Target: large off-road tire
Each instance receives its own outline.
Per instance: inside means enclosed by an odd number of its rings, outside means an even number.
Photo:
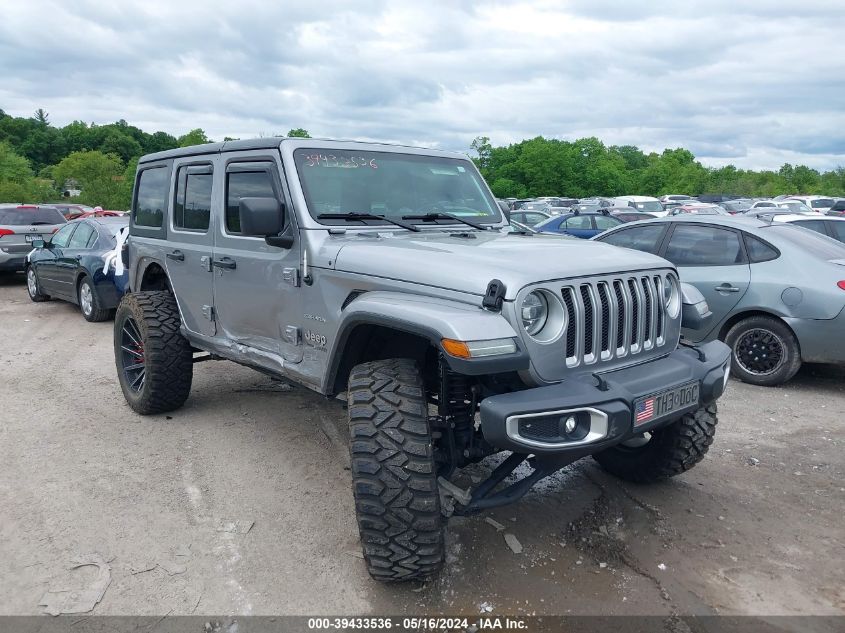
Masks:
[[[125,294],[115,314],[114,337],[115,360],[121,388],[130,407],[139,414],[151,414],[162,413],[179,408],[188,397],[191,387],[193,363],[191,346],[180,332],[181,319],[175,299],[169,291],[149,291]]]
[[[744,382],[761,386],[775,386],[785,383],[797,373],[802,364],[799,344],[793,333],[787,325],[777,318],[760,315],[749,317],[738,322],[729,330],[724,340],[731,349],[731,370],[733,375]]]
[[[101,322],[110,318],[112,310],[101,308],[100,300],[93,282],[90,277],[86,275],[81,280],[78,287],[78,301],[83,317],[90,322]]]
[[[650,438],[640,437],[597,453],[592,456],[608,472],[622,479],[638,483],[650,483],[664,480],[689,470],[703,459],[713,441],[718,420],[716,403],[687,414],[673,423],[650,433]]]
[[[50,300],[50,296],[43,293],[34,267],[29,266],[26,268],[27,288],[30,299],[34,302],[44,302]]]
[[[425,389],[419,368],[413,360],[391,359],[360,364],[353,368],[348,384],[351,465],[356,512],[365,561],[372,577],[381,581],[399,581],[424,579],[438,572],[444,561],[443,526]]]

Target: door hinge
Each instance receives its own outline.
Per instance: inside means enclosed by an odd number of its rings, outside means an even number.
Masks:
[[[295,287],[299,287],[300,284],[299,269],[294,267],[287,267],[283,269],[283,280],[287,283]]]
[[[210,305],[202,305],[202,313],[204,317],[208,320],[212,322],[216,320],[216,315],[214,307]]]
[[[289,343],[293,345],[300,345],[300,329],[295,326],[286,326],[284,333],[284,339]]]

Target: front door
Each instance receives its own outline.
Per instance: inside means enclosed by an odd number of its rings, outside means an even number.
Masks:
[[[212,268],[214,223],[210,209],[223,206],[222,177],[215,178],[215,159],[205,158],[201,161],[186,159],[174,163],[173,177],[174,183],[170,190],[175,192],[170,217],[165,265],[178,302],[184,325],[189,331],[208,336],[214,336],[216,332],[213,293],[213,277]]]
[[[69,296],[67,280],[62,277],[59,261],[63,256],[64,249],[69,243],[73,233],[79,224],[75,223],[68,223],[55,234],[45,246],[42,259],[36,261],[35,268],[42,289],[45,294],[65,297]]]
[[[65,295],[73,300],[78,301],[76,282],[82,258],[88,251],[89,242],[97,238],[95,228],[89,223],[83,220],[74,232],[68,244],[61,252],[56,260],[57,272],[57,277],[61,284]]]
[[[747,291],[750,281],[750,271],[741,242],[741,234],[733,230],[707,224],[677,223],[661,255],[677,266],[681,281],[694,285],[702,294],[707,301],[713,316],[700,331],[683,330],[684,336],[695,342],[703,340],[721,323],[739,302]]]
[[[293,248],[287,249],[268,245],[263,238],[243,236],[240,230],[239,200],[244,197],[275,197],[284,203],[287,210],[286,223],[295,221],[289,197],[281,179],[282,167],[278,153],[248,152],[228,160],[225,166],[224,204],[216,226],[213,265],[214,299],[219,331],[226,338],[247,346],[282,356],[288,362],[296,363],[303,359],[301,291],[299,286],[300,244],[298,236]]]

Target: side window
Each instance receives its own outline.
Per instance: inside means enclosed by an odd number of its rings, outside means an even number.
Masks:
[[[594,217],[595,224],[595,228],[598,230],[603,231],[608,229],[619,225],[621,221],[615,218],[607,216],[602,215]]]
[[[94,232],[93,227],[87,223],[81,223],[73,235],[68,245],[68,248],[76,249],[85,248],[87,245],[89,239]]]
[[[745,233],[744,237],[747,253],[751,263],[757,263],[774,260],[779,256],[778,251],[761,240]]]
[[[828,235],[825,226],[825,222],[822,220],[803,220],[794,222],[796,225],[815,231],[824,235]]]
[[[71,237],[72,233],[78,224],[74,223],[72,224],[68,224],[63,227],[54,235],[50,241],[53,246],[62,248],[66,247]]]
[[[173,226],[178,229],[202,231],[207,231],[209,225],[213,175],[212,166],[185,166],[178,169],[177,176],[177,188],[174,203]]]
[[[231,171],[227,173],[226,196],[226,207],[225,220],[227,233],[241,233],[240,225],[239,202],[242,197],[276,197],[273,182],[271,163],[267,163],[267,170],[257,168],[253,171]]]
[[[580,216],[570,216],[563,224],[563,228],[567,229],[580,230],[582,229],[591,231],[592,227],[591,217],[579,215]]]
[[[841,242],[845,242],[845,222],[841,221],[832,221],[828,223],[832,229],[834,238]]]
[[[163,218],[166,207],[169,184],[168,179],[169,171],[165,166],[143,170],[139,177],[134,214],[134,219],[136,226],[160,228],[163,222]]]
[[[601,239],[601,241],[617,246],[623,247],[656,254],[665,229],[665,225],[657,224],[616,231]]]
[[[91,235],[88,240],[85,247],[88,248],[93,248],[99,236],[97,229],[93,229]]]
[[[742,251],[738,234],[732,231],[716,227],[697,225],[676,225],[667,247],[665,257],[677,266],[708,266],[731,265],[743,262]]]

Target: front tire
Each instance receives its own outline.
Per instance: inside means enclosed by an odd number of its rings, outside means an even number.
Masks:
[[[27,288],[30,299],[34,302],[44,302],[50,300],[50,296],[43,293],[41,290],[40,282],[38,280],[37,274],[33,266],[29,266],[26,268]]]
[[[425,389],[420,370],[414,360],[393,359],[364,363],[353,368],[348,384],[351,465],[356,513],[365,561],[370,575],[377,580],[387,582],[425,579],[437,573],[442,566],[444,558],[443,526]]]
[[[687,471],[703,459],[713,441],[718,420],[716,403],[687,414],[669,425],[651,432],[647,441],[638,441],[643,435],[593,455],[594,459],[608,472],[622,479],[638,483],[652,483],[664,480]]]
[[[82,279],[78,288],[78,301],[83,317],[90,322],[101,322],[106,320],[112,315],[110,310],[101,308],[100,301],[93,283],[90,277],[86,275]]]
[[[191,346],[180,332],[181,320],[177,304],[170,291],[149,291],[126,294],[116,311],[114,330],[114,346],[116,365],[121,388],[129,406],[140,415],[153,414],[171,411],[183,405],[189,395],[192,381],[193,357]]]
[[[790,328],[778,319],[766,316],[752,316],[737,323],[729,330],[724,340],[731,349],[731,373],[744,382],[761,386],[775,386],[785,383],[797,373],[802,364],[799,344]]]

